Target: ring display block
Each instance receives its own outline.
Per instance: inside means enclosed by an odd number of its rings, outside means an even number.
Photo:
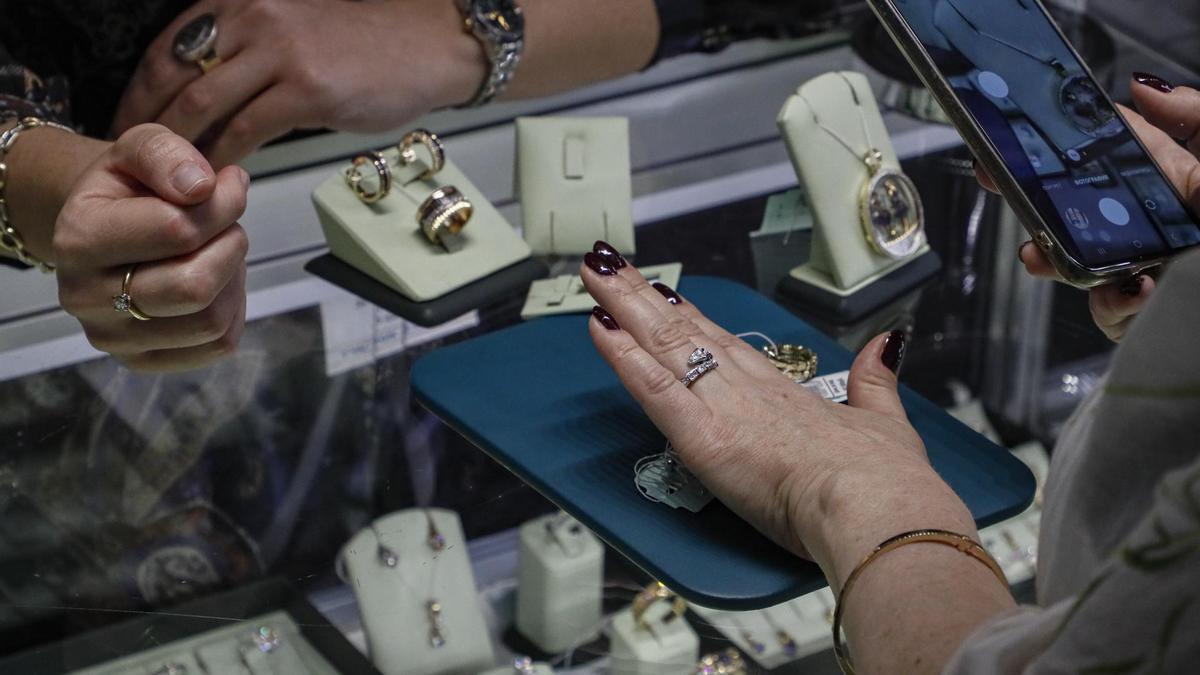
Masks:
[[[392,166],[392,187],[389,195],[372,204],[363,203],[348,186],[341,171],[329,178],[314,191],[313,200],[327,241],[333,255],[414,302],[426,302],[443,296],[530,257],[531,249],[511,225],[450,159],[433,178],[422,180],[417,178],[428,166],[420,159],[406,165],[400,164],[396,149],[382,153]],[[434,191],[447,186],[454,186],[472,203],[473,213],[467,225],[454,239],[451,250],[430,241],[422,231],[417,219],[418,208]]]
[[[748,610],[775,605],[826,585],[818,568],[779,548],[718,502],[696,514],[649,502],[634,487],[634,466],[641,457],[662,451],[664,439],[597,353],[588,333],[589,315],[544,317],[427,354],[415,363],[410,380],[417,399],[463,435],[579,521],[654,578],[694,603],[717,609]],[[978,522],[983,526],[1016,515],[1033,500],[1034,477],[1020,461],[912,391],[902,388],[901,395],[910,419],[923,438],[934,467],[965,502]],[[769,299],[737,283],[713,278],[684,276],[679,289],[686,299],[732,333],[758,331],[777,341],[807,346],[819,354],[821,375],[850,369],[853,355]]]

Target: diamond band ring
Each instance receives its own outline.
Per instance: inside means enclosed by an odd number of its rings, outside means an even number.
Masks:
[[[691,367],[684,376],[680,378],[680,382],[689,388],[704,375],[718,367],[718,363],[710,352],[701,346],[695,350],[690,356],[687,365]]]

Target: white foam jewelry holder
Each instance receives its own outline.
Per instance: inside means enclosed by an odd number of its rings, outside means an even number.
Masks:
[[[398,565],[392,569],[381,562],[377,554],[379,540],[370,527],[360,531],[345,544],[340,553],[347,583],[351,585],[358,603],[370,658],[384,675],[407,675],[476,674],[495,665],[494,654],[476,591],[476,586],[459,517],[451,510],[429,509],[437,529],[445,538],[446,548],[438,554],[426,543],[428,525],[424,509],[410,509],[394,513],[375,521],[374,530],[379,532],[385,545],[398,555]],[[431,596],[442,605],[442,629],[446,644],[436,648],[429,643],[429,622],[425,604]]]
[[[530,257],[532,251],[515,229],[452,161],[447,159],[443,168],[430,179],[408,182],[425,171],[426,165],[421,159],[405,166],[399,163],[396,148],[382,152],[392,166],[392,187],[388,196],[373,204],[363,203],[347,184],[341,170],[315,189],[312,197],[328,245],[335,256],[413,301],[424,302],[436,299]],[[469,221],[458,236],[454,252],[427,240],[415,215],[423,201],[438,188],[453,185],[473,204],[474,211]],[[370,163],[359,168],[367,180],[374,180]]]
[[[632,614],[632,608],[627,608],[614,615],[610,630],[610,674],[615,675],[693,675],[699,656],[699,637],[681,616],[665,622],[670,613],[658,614],[648,618],[653,632],[638,628],[635,624]],[[658,608],[657,604],[648,610],[651,614]]]
[[[814,118],[847,140],[862,142],[864,156],[869,149],[864,138],[860,116],[846,83],[848,79],[858,96],[873,144],[883,155],[883,167],[900,170],[900,164],[867,78],[858,72],[823,74],[805,84],[787,100],[777,120],[796,173],[810,200],[814,218],[810,260],[790,272],[795,279],[841,297],[854,295],[879,279],[918,259],[930,249],[927,244],[907,258],[898,261],[876,253],[866,239],[860,216],[861,188],[870,175],[865,163],[822,129]]]
[[[519,530],[519,557],[516,620],[516,629],[545,653],[560,653],[576,645],[586,643],[598,636],[601,630],[604,547],[592,533],[581,526],[575,535],[559,527],[561,545],[548,534],[546,526],[560,516],[550,515],[524,523]]]
[[[521,204],[523,236],[537,255],[582,255],[592,250],[595,241],[604,240],[626,255],[635,254],[629,127],[628,119],[623,117],[526,117],[516,119],[517,150],[516,193]]]

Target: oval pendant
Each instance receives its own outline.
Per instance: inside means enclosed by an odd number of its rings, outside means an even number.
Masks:
[[[920,250],[925,244],[923,205],[915,185],[905,174],[895,169],[881,168],[873,173],[864,183],[860,196],[860,215],[865,236],[871,247],[878,254],[896,260],[908,258]]]

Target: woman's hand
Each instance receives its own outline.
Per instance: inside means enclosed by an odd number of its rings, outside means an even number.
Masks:
[[[245,207],[249,177],[242,169],[232,166],[216,174],[194,146],[159,125],[142,125],[127,131],[82,174],[59,213],[52,235],[61,306],[80,321],[90,342],[133,369],[148,371],[168,371],[198,367],[234,351],[241,335],[245,312],[245,258],[249,242],[237,221]],[[136,264],[129,292],[139,310],[154,319],[142,322],[114,310],[113,296],[120,293],[126,272]]]
[[[393,129],[431,110],[464,102],[473,95],[486,76],[484,56],[478,42],[463,30],[462,18],[451,0],[390,0],[384,3],[342,0],[200,0],[169,25],[149,47],[119,105],[113,128],[117,134],[139,123],[156,121],[197,145],[217,168],[239,161],[262,144],[296,129],[329,127],[350,131],[369,132]],[[188,22],[205,13],[215,13],[218,32],[215,51],[224,61],[205,75],[196,64],[180,62],[171,51],[175,36]]]
[[[1200,93],[1193,89],[1173,86],[1154,76],[1139,74],[1134,76],[1132,90],[1134,102],[1141,114],[1121,106],[1121,110],[1130,125],[1192,208],[1200,213]],[[1120,341],[1153,293],[1156,286],[1154,279],[1145,274],[1122,283],[1099,287],[1090,292],[1090,307],[1095,323],[1112,341]],[[1021,246],[1018,254],[1029,273],[1039,278],[1062,280],[1043,252],[1029,241]],[[981,167],[976,167],[980,183],[989,190],[996,192],[994,183]],[[1188,149],[1181,147],[1177,141],[1186,141]]]
[[[873,340],[858,357],[849,380],[849,406],[829,403],[783,376],[758,350],[709,321],[695,307],[665,287],[652,286],[602,241],[586,259],[581,278],[599,306],[589,329],[597,348],[661,431],[666,434],[686,464],[721,501],[780,544],[801,555],[814,557],[835,581],[877,543],[907,529],[939,527],[972,534],[974,527],[969,512],[930,467],[921,439],[909,423],[897,393],[895,373],[903,356],[904,336],[899,332]],[[679,381],[688,369],[688,357],[699,346],[709,350],[720,365],[689,388]]]

